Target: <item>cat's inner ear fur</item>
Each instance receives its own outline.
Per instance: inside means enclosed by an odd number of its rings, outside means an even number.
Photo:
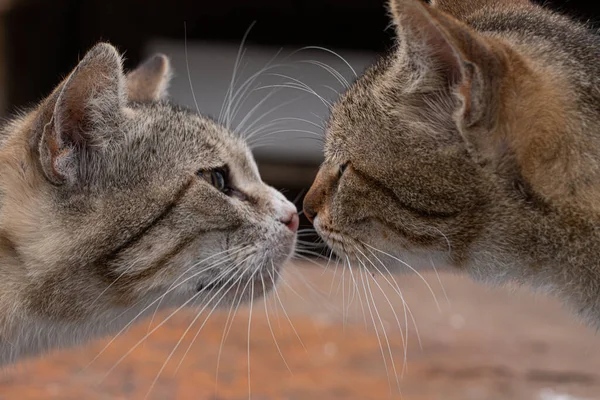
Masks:
[[[157,101],[167,96],[167,90],[172,74],[169,60],[165,55],[157,54],[147,60],[134,70],[128,73],[126,78],[127,86],[128,100],[133,101],[146,102]]]
[[[497,86],[504,73],[502,56],[489,45],[486,41],[464,24],[450,16],[417,0],[391,0],[389,6],[397,31],[401,57],[410,59],[410,65],[418,69],[422,79],[430,80],[427,86],[436,91],[446,89],[454,94],[462,103],[462,108],[457,112],[458,123],[466,128],[479,123],[491,124],[493,117],[493,108]]]
[[[92,48],[73,71],[45,102],[41,107],[39,127],[42,131],[39,146],[40,163],[45,174],[50,181],[56,184],[74,183],[78,178],[86,152],[94,148],[104,146],[109,138],[105,137],[106,132],[114,132],[124,115],[123,111],[126,105],[126,88],[121,56],[112,45],[101,43]]]

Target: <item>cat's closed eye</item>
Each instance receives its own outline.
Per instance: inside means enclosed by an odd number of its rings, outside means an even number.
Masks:
[[[346,170],[349,163],[350,162],[345,162],[339,166],[338,177],[339,178],[341,178]]]

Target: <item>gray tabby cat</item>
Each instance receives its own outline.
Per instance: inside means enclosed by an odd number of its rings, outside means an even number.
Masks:
[[[326,132],[325,161],[303,205],[319,233],[343,259],[372,270],[401,269],[408,257],[420,259],[419,265],[430,266],[436,262],[488,282],[515,281],[555,293],[592,324],[600,327],[600,36],[586,26],[524,0],[434,0],[431,6],[416,0],[391,0],[389,6],[398,35],[397,48],[365,72],[334,106]]]
[[[126,76],[123,71],[121,57],[113,46],[100,43],[91,50],[68,77],[36,109],[10,122],[0,134],[0,364],[55,348],[78,343],[125,328],[134,317],[151,313],[159,306],[228,304],[260,295],[274,285],[280,269],[294,250],[298,218],[295,206],[261,180],[251,153],[243,140],[211,120],[163,101],[170,74],[168,59],[157,55]]]

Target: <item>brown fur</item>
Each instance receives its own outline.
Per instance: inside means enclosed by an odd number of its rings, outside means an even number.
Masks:
[[[350,262],[381,270],[398,267],[398,260],[414,255],[430,266],[430,259],[468,272],[475,278],[493,282],[516,281],[557,293],[592,323],[600,325],[600,264],[596,253],[600,243],[600,111],[600,38],[585,26],[523,0],[437,0],[430,6],[415,0],[392,0],[389,7],[398,31],[398,47],[365,72],[334,106],[326,132],[325,162],[305,200],[305,213],[314,219],[315,227],[339,254],[348,254]],[[348,165],[341,175],[339,165]]]

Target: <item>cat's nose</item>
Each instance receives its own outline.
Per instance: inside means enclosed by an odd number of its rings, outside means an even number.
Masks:
[[[316,212],[304,205],[303,212],[304,210],[304,214],[309,221],[309,222],[313,223],[314,219],[316,216]]]
[[[281,218],[280,221],[282,223],[289,229],[294,233],[296,233],[299,227],[299,218],[298,213],[294,211],[285,217]]]
[[[318,173],[310,189],[306,195],[303,202],[303,207],[304,213],[308,220],[313,223],[320,209],[322,208],[327,196],[326,189],[330,184],[331,178],[328,177],[327,172],[323,167]]]

